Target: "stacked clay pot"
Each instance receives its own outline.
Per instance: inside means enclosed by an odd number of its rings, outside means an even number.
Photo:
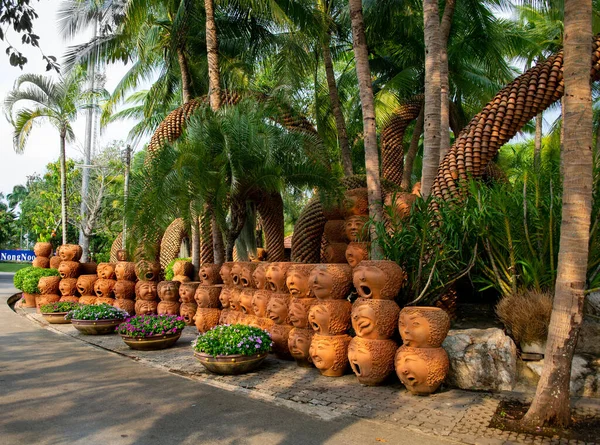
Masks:
[[[312,362],[309,352],[312,339],[314,333],[313,328],[309,326],[308,319],[309,310],[317,300],[311,290],[309,281],[311,271],[315,266],[311,264],[293,264],[287,271],[286,283],[291,297],[291,301],[289,307],[289,316],[290,322],[293,327],[289,334],[288,341],[288,346],[291,354],[299,367],[312,367]]]
[[[368,231],[365,226],[368,220],[368,197],[366,188],[360,188],[356,189],[348,190],[345,195],[346,212],[344,228],[346,236],[350,242],[368,241],[369,236]]]
[[[199,333],[204,333],[218,325],[221,313],[220,304],[220,295],[223,288],[222,284],[205,285],[201,284],[197,288],[194,296],[197,306],[196,314],[194,318],[196,327]]]
[[[136,284],[135,263],[124,261],[118,261],[115,266],[115,274],[116,282],[113,289],[115,300],[113,306],[123,310],[131,315],[135,315],[135,288]]]
[[[34,251],[35,257],[32,263],[32,267],[46,268],[50,268],[50,258],[52,255],[52,244],[49,242],[39,242],[34,245]]]
[[[158,309],[158,283],[161,271],[159,263],[142,260],[135,264],[135,274],[138,280],[135,286],[136,301],[135,304],[135,311],[136,315],[156,314]]]
[[[184,318],[186,325],[190,326],[194,326],[194,319],[197,309],[197,305],[194,297],[197,289],[200,284],[198,281],[188,281],[180,283],[179,290],[180,304],[179,315]]]
[[[173,266],[173,271],[174,275],[172,279],[173,281],[177,281],[182,283],[191,281],[191,277],[193,276],[194,272],[194,268],[192,263],[188,261],[182,260],[177,260]]]
[[[157,313],[160,315],[180,315],[180,305],[179,301],[180,297],[179,292],[180,282],[173,280],[171,281],[160,281],[157,286],[157,291],[160,301],[157,307]]]
[[[360,297],[353,304],[351,317],[352,325],[356,335],[350,343],[348,351],[349,363],[359,382],[365,385],[380,385],[394,372],[394,359],[397,347],[396,343],[392,338],[396,331],[400,309],[394,300],[404,282],[404,272],[394,261],[382,261],[361,261],[353,271],[353,283]]]
[[[345,232],[345,223],[344,219],[328,220],[325,224],[323,236],[323,243],[321,255],[321,261],[325,263],[345,263],[345,251],[347,247],[348,239]]]
[[[80,296],[79,301],[80,304],[94,304],[96,301],[96,296],[94,292],[94,286],[97,279],[97,274],[89,274],[87,275],[81,275],[77,278],[76,287],[78,292]]]
[[[233,294],[239,292],[237,288],[233,283],[231,272],[234,265],[234,262],[225,262],[221,266],[215,265],[211,265],[212,268],[214,266],[218,276],[223,285],[219,298],[221,306],[221,311],[218,324],[235,324],[239,319],[240,313],[236,308],[235,302],[232,303]],[[200,277],[202,283],[202,268],[201,270]]]
[[[100,263],[97,267],[97,274],[98,278],[94,284],[94,292],[96,295],[96,299],[95,304],[108,304],[112,306],[115,304],[115,300],[113,291],[116,283],[115,276],[115,263]]]
[[[264,262],[256,263],[256,265],[252,273],[252,279],[250,282],[255,289],[255,290],[252,296],[252,309],[253,317],[249,324],[250,325],[269,331],[269,329],[275,324],[268,316],[267,310],[272,291],[267,289],[266,272],[269,263]]]
[[[351,241],[347,246],[345,253],[345,257],[348,264],[354,269],[361,261],[369,259],[370,242],[365,242]]]
[[[59,300],[61,302],[71,302],[78,303],[80,299],[78,293],[77,284],[78,278],[65,278],[60,280],[59,287],[59,291],[61,296]]]
[[[59,289],[59,285],[62,277],[56,276],[49,276],[39,278],[38,287],[40,294],[35,297],[37,312],[41,311],[40,310],[40,306],[42,305],[56,302],[60,300]]]
[[[276,356],[282,359],[288,360],[292,359],[288,343],[290,331],[294,328],[291,324],[289,316],[289,306],[291,301],[291,297],[286,282],[287,273],[292,263],[286,262],[274,262],[267,264],[265,276],[267,289],[272,292],[267,305],[267,317],[274,323],[268,330],[271,335],[273,344],[272,351]]]
[[[446,351],[442,348],[442,344],[448,333],[450,326],[450,321],[446,312],[440,308],[432,307],[406,307],[400,312],[399,323],[399,330],[404,344],[397,351],[395,359],[395,369],[400,380],[411,393],[418,395],[427,395],[436,391],[448,374],[449,366],[449,360]]]
[[[319,370],[322,375],[332,377],[338,377],[344,374],[348,366],[347,348],[351,338],[347,333],[350,327],[350,321],[351,303],[346,299],[351,290],[352,278],[352,268],[347,264],[318,264],[312,270],[309,277],[311,289],[317,300],[310,308],[308,315],[308,322],[314,331],[309,351],[312,362]]]

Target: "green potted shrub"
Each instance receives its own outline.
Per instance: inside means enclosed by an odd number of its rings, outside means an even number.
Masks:
[[[199,336],[193,343],[194,355],[209,371],[219,374],[237,375],[256,369],[266,358],[273,344],[269,332],[256,327],[236,324],[234,325],[220,325]]]
[[[69,312],[66,317],[71,322],[74,327],[84,334],[92,335],[107,334],[114,333],[116,327],[126,319],[129,315],[128,313],[105,303],[98,305],[83,305]]]
[[[40,310],[42,315],[46,321],[52,324],[66,324],[70,323],[70,320],[66,318],[67,313],[79,307],[79,304],[72,302],[67,301],[63,302],[58,302],[46,304],[40,306]]]
[[[147,315],[139,315],[129,318],[124,321],[117,327],[116,331],[130,348],[140,350],[155,350],[167,348],[175,344],[180,337],[186,324],[184,318],[176,315],[162,315],[151,314]]]
[[[21,306],[31,308],[36,307],[36,298],[39,296],[40,292],[38,285],[40,278],[52,276],[59,276],[58,269],[46,269],[34,267],[27,267],[16,272],[13,281],[16,288],[22,290],[25,301]]]

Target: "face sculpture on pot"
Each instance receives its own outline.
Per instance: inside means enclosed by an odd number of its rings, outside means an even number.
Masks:
[[[239,263],[242,264],[240,276],[240,284],[244,287],[256,288],[256,284],[253,276],[254,272],[258,266],[258,263],[250,262]]]
[[[132,316],[135,312],[135,301],[128,299],[116,299],[113,305],[115,307],[119,309],[123,310]]]
[[[158,295],[157,292],[157,283],[154,281],[137,281],[135,288],[136,300],[140,300],[153,301],[157,300]]]
[[[288,269],[286,277],[286,284],[292,297],[297,298],[309,298],[314,297],[311,292],[309,280],[311,271],[314,269],[315,265],[311,264],[293,264]]]
[[[313,305],[309,311],[308,320],[309,324],[317,334],[328,335],[340,335],[346,333],[350,327],[350,316],[352,304],[346,300],[322,300]]]
[[[311,343],[309,351],[312,361],[314,364],[324,376],[337,377],[342,376],[346,371],[348,364],[347,350],[351,337],[347,335],[338,335],[334,336],[314,334]]]
[[[344,206],[346,210],[346,215],[358,215],[363,216],[369,214],[368,207],[368,192],[367,188],[355,188],[357,189],[352,189],[345,192],[344,201]]]
[[[230,304],[232,288],[230,287],[224,286],[221,291],[219,295],[219,301],[223,309],[228,309],[230,308]]]
[[[191,262],[182,260],[177,260],[173,265],[173,270],[174,276],[178,276],[182,278],[186,277],[188,280],[183,280],[188,282],[193,273],[194,268]],[[178,281],[180,280],[175,280]]]
[[[436,348],[441,347],[442,343],[446,337],[450,328],[450,321],[446,312],[440,308],[430,307],[406,307],[400,312],[399,323],[399,330],[405,346],[417,348]]]
[[[160,315],[179,315],[180,305],[178,301],[159,301],[157,308],[157,313]]]
[[[39,242],[34,245],[34,255],[37,257],[45,257],[49,258],[52,254],[52,244],[49,242]]]
[[[274,293],[269,300],[267,308],[267,316],[276,324],[281,324],[290,325],[289,312],[289,308],[290,298],[288,294],[278,293]]]
[[[288,360],[292,358],[289,348],[289,337],[292,327],[288,325],[279,324],[275,324],[269,328],[269,332],[273,343],[272,348],[272,352],[276,354],[278,358]]]
[[[59,286],[59,290],[62,296],[72,296],[76,295],[77,291],[77,283],[78,279],[74,278],[61,279]]]
[[[47,277],[41,277],[38,282],[38,287],[40,294],[45,295],[54,294],[54,295],[58,294],[61,277],[57,276],[49,276]]]
[[[394,362],[397,346],[393,340],[369,340],[357,337],[354,337],[350,343],[348,349],[348,357],[350,365],[353,371],[361,384],[368,385],[377,385],[383,383],[394,370]]]
[[[287,293],[289,292],[286,285],[286,275],[291,263],[283,262],[273,262],[275,263],[270,263],[266,270],[267,289],[277,293]]]
[[[219,322],[221,310],[217,308],[198,308],[194,317],[195,324],[197,329],[199,333],[204,333],[215,327]]]
[[[113,298],[113,289],[115,285],[116,281],[109,279],[98,279],[94,284],[94,291],[97,297],[102,298]]]
[[[114,295],[116,299],[124,299],[135,300],[135,282],[127,280],[118,280],[115,284],[113,290]]]
[[[200,267],[199,274],[200,285],[214,285],[223,283],[220,273],[222,268],[220,265],[211,263],[205,263]]]
[[[196,313],[197,309],[197,304],[188,302],[186,303],[181,303],[179,315],[184,318],[186,325],[190,326],[194,325],[194,317]]]
[[[370,243],[366,242],[350,242],[347,247],[345,254],[346,260],[351,267],[354,268],[363,260],[368,260],[369,256]]]
[[[79,297],[72,295],[65,295],[61,296],[59,301],[62,302],[68,302],[79,303]]]
[[[97,274],[99,278],[104,279],[114,279],[115,277],[115,271],[116,265],[112,263],[99,263],[97,266]]]
[[[378,300],[358,298],[353,305],[351,316],[352,326],[358,337],[374,340],[382,340],[390,338],[394,335],[397,327],[400,310],[399,306],[392,300]]]
[[[179,287],[179,296],[182,303],[195,303],[195,293],[197,289],[201,282],[189,282],[181,283]]]
[[[255,291],[255,289],[245,288],[241,291],[240,298],[240,308],[242,313],[249,315],[255,315],[252,303]]]
[[[239,288],[232,288],[230,292],[229,305],[230,309],[237,312],[241,312],[241,289]]]
[[[176,281],[160,281],[157,286],[157,293],[161,301],[179,302],[179,287],[180,283]]]
[[[309,329],[305,329],[293,328],[290,332],[288,339],[288,345],[290,353],[300,367],[312,367],[312,362],[309,351],[312,338],[314,333]]]
[[[403,346],[398,349],[395,359],[395,366],[396,372],[400,380],[411,393],[419,395],[427,395],[433,393],[441,384],[447,375],[449,368],[449,360],[446,351],[442,348],[415,348]]]
[[[309,280],[310,286],[313,293],[318,299],[345,299],[350,291],[352,283],[352,270],[350,266],[346,264],[317,264],[310,273]]]
[[[117,251],[116,256],[118,261],[127,261],[128,256],[126,250],[121,249]]]
[[[252,305],[254,314],[258,317],[267,318],[267,310],[269,301],[272,294],[271,292],[263,289],[264,290],[258,290],[254,293],[252,301]]]
[[[359,296],[363,298],[382,299],[393,300],[398,293],[405,281],[405,275],[401,267],[392,261],[384,260],[379,261],[364,261],[360,262],[353,272],[353,282]]]
[[[58,254],[62,261],[74,261],[78,262],[82,255],[83,251],[81,246],[73,244],[65,244],[60,246],[58,250]]]
[[[96,296],[88,295],[84,295],[80,297],[78,302],[81,304],[86,305],[92,305],[96,303],[97,298]]]
[[[353,215],[345,218],[345,230],[347,238],[352,242],[358,242],[368,240],[369,236],[368,230],[364,227],[368,221],[368,216]]]
[[[138,280],[153,281],[158,281],[159,279],[161,270],[160,263],[143,260],[140,261],[135,264],[135,272]]]
[[[157,312],[158,302],[153,300],[137,300],[135,303],[135,309],[136,315],[156,314]]]
[[[233,262],[226,262],[221,265],[220,269],[219,274],[224,285],[229,286],[233,285],[233,282],[231,274],[231,270],[234,264]]]
[[[271,263],[260,262],[262,263],[258,263],[252,274],[253,279],[255,284],[255,287],[260,290],[265,289],[267,284],[266,281],[266,272],[267,266]]]
[[[323,254],[323,258],[324,262],[329,263],[347,263],[345,254],[347,249],[347,243],[329,243],[326,247]]]
[[[220,303],[219,298],[221,291],[222,287],[221,285],[205,286],[200,285],[197,289],[195,295],[195,300],[199,308],[218,308]]]
[[[75,261],[62,261],[59,266],[58,271],[62,278],[77,278],[79,274],[80,263]]]
[[[289,316],[290,322],[294,327],[299,328],[309,328],[308,321],[308,317],[309,311],[312,305],[316,304],[318,300],[311,298],[293,298],[290,303],[289,308]]]
[[[131,262],[121,261],[116,264],[115,269],[115,275],[117,280],[123,280],[134,281],[136,280],[135,269],[135,263]]]
[[[95,282],[97,279],[97,275],[82,275],[77,278],[77,290],[81,296],[94,296],[95,298],[94,287]]]

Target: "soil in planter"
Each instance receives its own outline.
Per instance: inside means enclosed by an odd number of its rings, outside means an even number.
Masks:
[[[527,411],[530,405],[512,400],[507,400],[500,403],[490,423],[489,427],[502,430],[548,437],[553,437],[557,436],[564,439],[581,441],[595,443],[598,439],[598,433],[600,430],[600,417],[594,417],[572,414],[572,423],[569,429],[564,429],[548,427],[540,428],[527,428],[520,424],[520,421]]]

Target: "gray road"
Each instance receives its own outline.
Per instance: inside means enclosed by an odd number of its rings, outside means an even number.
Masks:
[[[449,443],[437,438],[364,420],[349,419],[325,421],[285,408],[212,387],[142,365],[131,360],[46,330],[15,314],[6,304],[7,298],[17,291],[12,288],[12,274],[0,273],[0,445],[55,444],[213,444],[372,444],[379,443],[426,444]]]

